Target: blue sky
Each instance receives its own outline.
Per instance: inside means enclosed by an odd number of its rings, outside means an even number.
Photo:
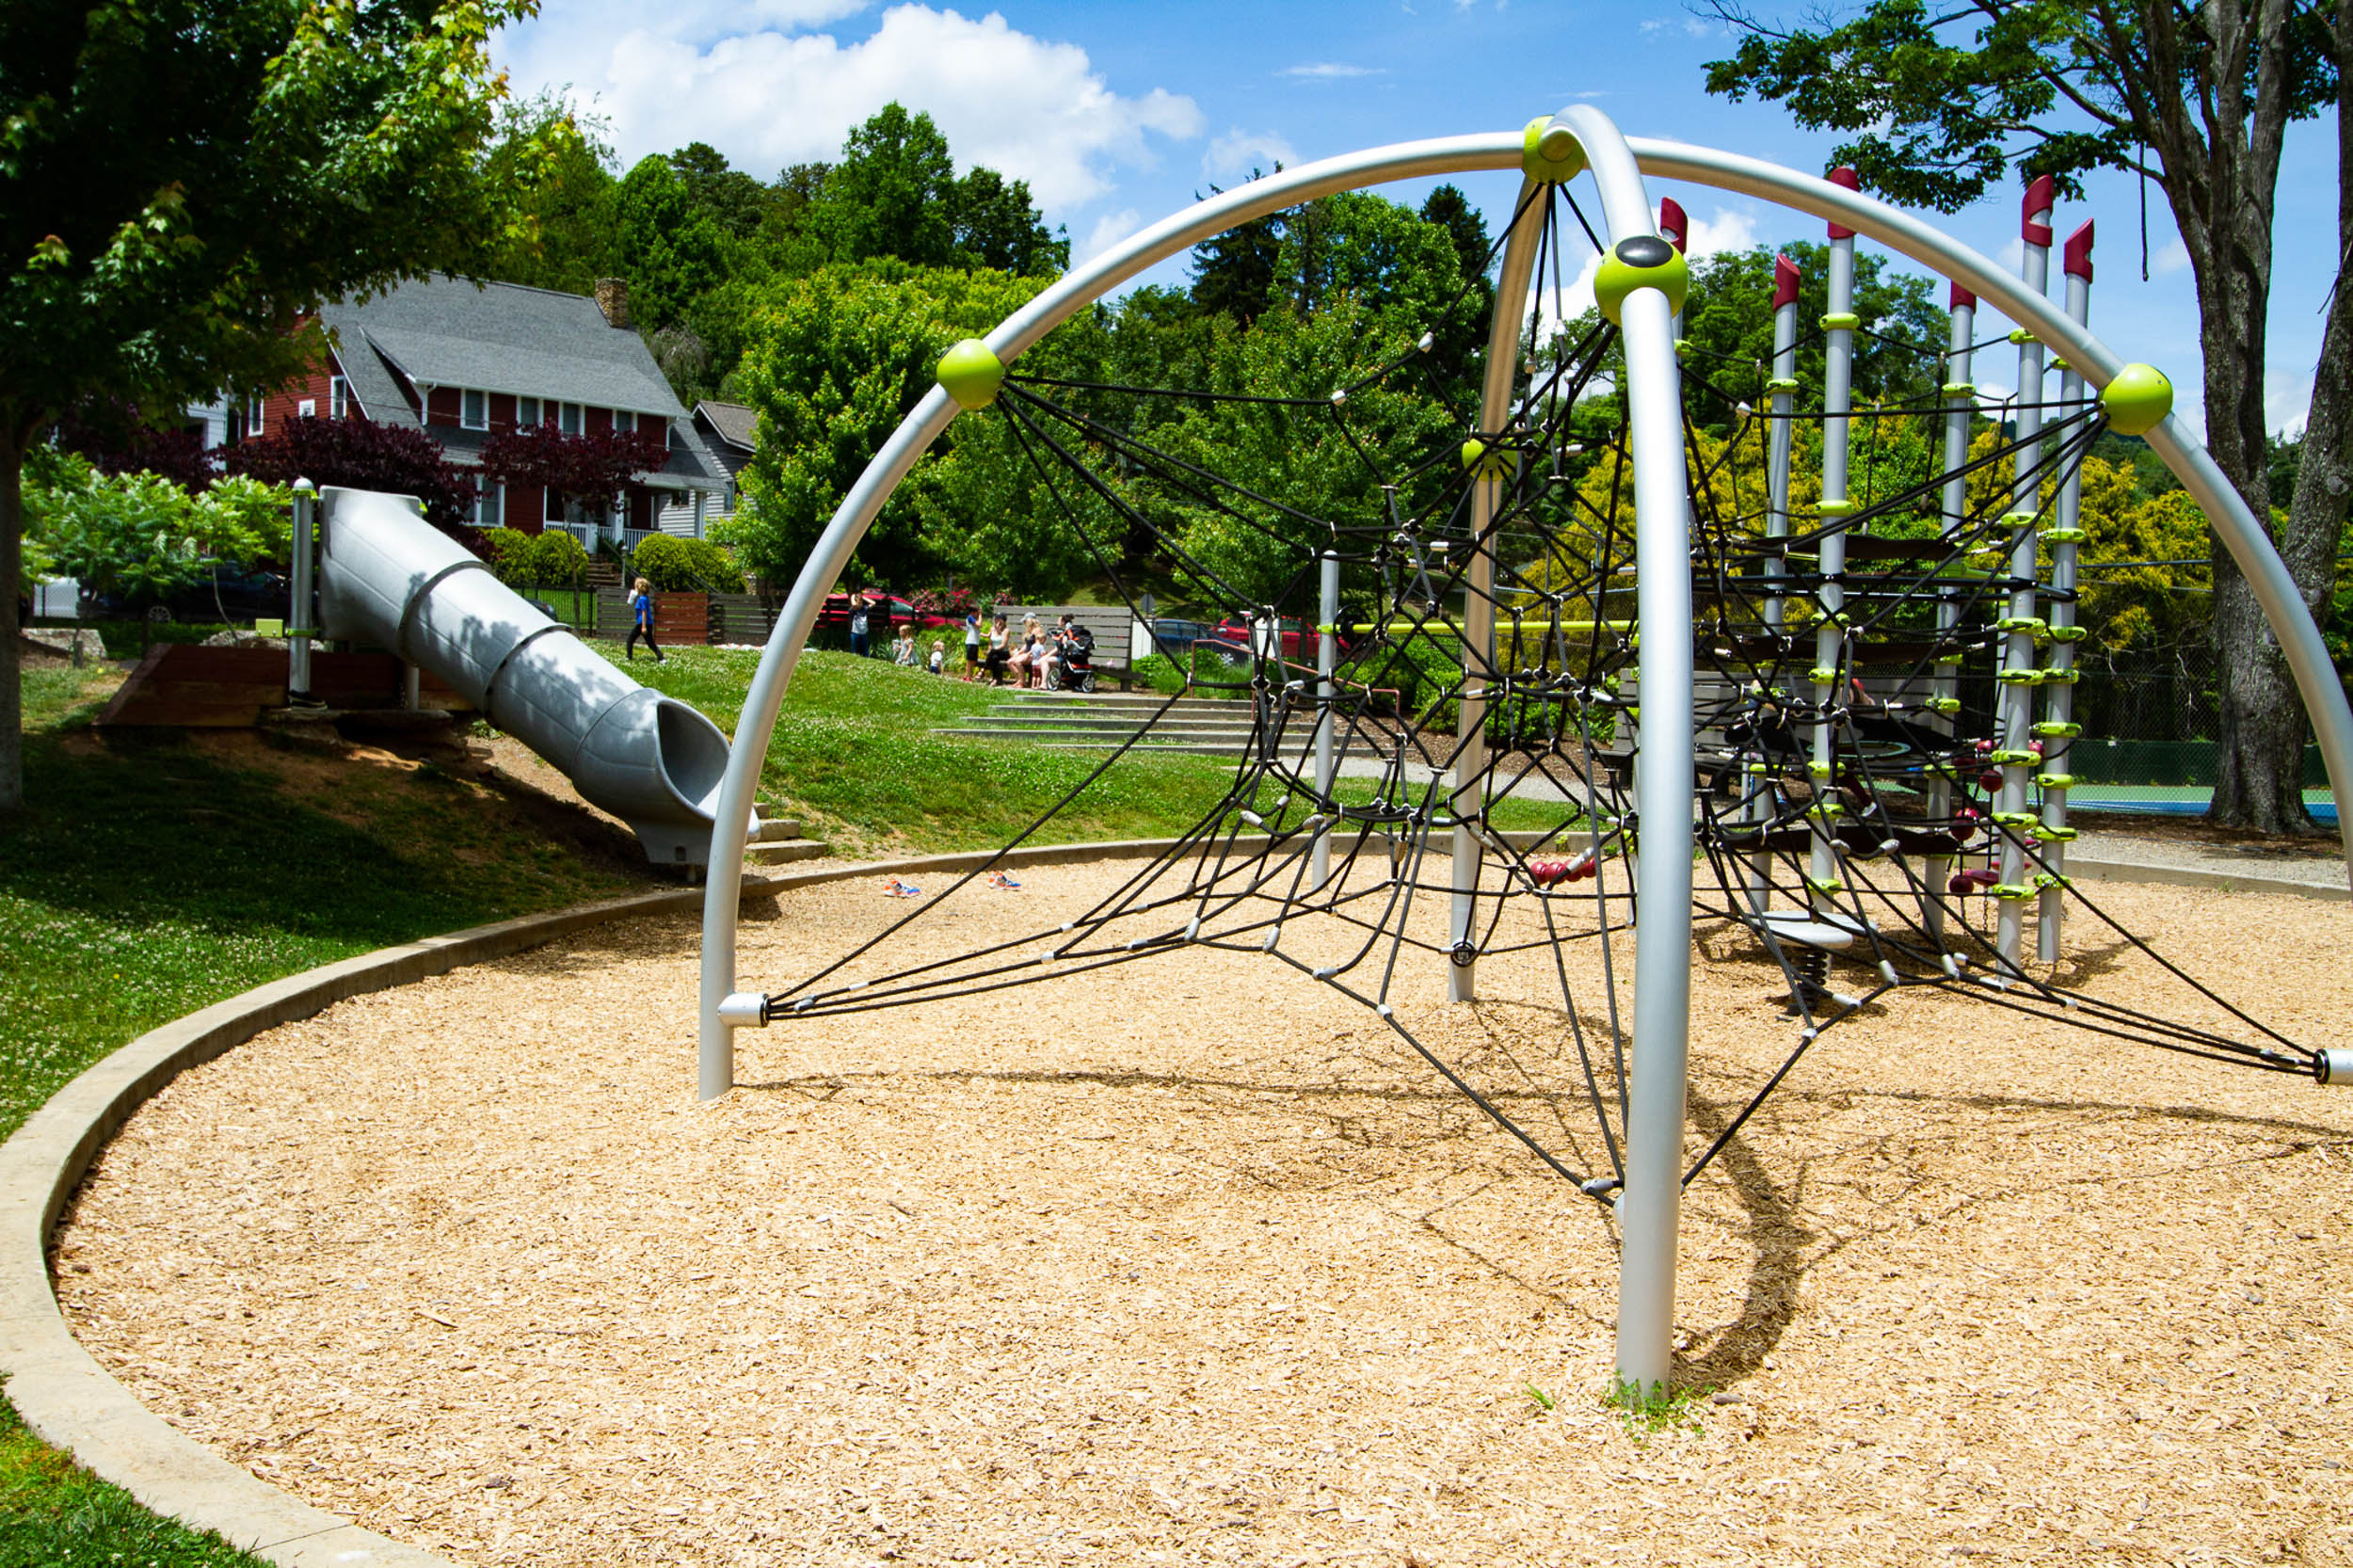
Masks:
[[[498,49],[519,92],[562,87],[606,117],[624,162],[702,139],[765,178],[791,162],[832,157],[848,129],[891,99],[934,114],[963,165],[981,161],[1024,180],[1082,256],[1251,171],[1392,141],[1514,126],[1580,97],[1608,111],[1627,132],[1707,143],[1818,171],[1833,139],[1800,132],[1777,105],[1714,99],[1703,90],[1704,64],[1731,48],[1720,28],[1670,1],[1327,0],[1310,4],[1027,0],[991,9],[830,0],[547,0],[537,17],[503,34]],[[2057,217],[2062,236],[2089,216],[2099,219],[2091,325],[2121,354],[2164,367],[2195,420],[2199,380],[2195,290],[2162,194],[2151,189],[2149,282],[2141,282],[2136,182],[2106,176]],[[2335,154],[2320,124],[2295,131],[2281,190],[2265,414],[2274,427],[2300,424],[2334,260]],[[1695,250],[1820,237],[1819,222],[1741,199],[1654,182],[1689,209]],[[2018,218],[2014,190],[1943,221],[1976,248],[2014,264]],[[1494,174],[1459,181],[1497,223],[1509,213],[1517,175]],[[1765,0],[1761,15],[1809,13],[1812,0]],[[1979,363],[1979,384],[1999,385],[2003,366]],[[1417,202],[1425,185],[1390,192]]]

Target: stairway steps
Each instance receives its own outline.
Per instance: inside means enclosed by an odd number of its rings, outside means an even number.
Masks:
[[[747,846],[745,856],[747,862],[762,865],[776,865],[823,857],[829,853],[829,846],[820,841],[802,840],[757,843]]]

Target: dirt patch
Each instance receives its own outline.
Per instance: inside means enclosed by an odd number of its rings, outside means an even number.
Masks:
[[[996,993],[783,1025],[744,1037],[743,1089],[711,1107],[694,1102],[694,929],[681,920],[639,923],[335,1007],[184,1076],[136,1115],[100,1160],[58,1240],[59,1295],[79,1336],[153,1409],[268,1480],[385,1532],[474,1563],[1817,1563],[2352,1561],[2353,1094],[2169,1055],[1932,992],[1908,992],[1828,1033],[1687,1196],[1679,1302],[1681,1374],[1704,1394],[1682,1423],[1639,1437],[1605,1407],[1616,1259],[1609,1217],[1447,1087],[1374,1014],[1258,952],[1195,949]],[[2339,1038],[2353,912],[2303,900],[2119,885],[2100,891],[2118,918],[2295,1038]],[[1436,954],[1400,955],[1397,1016],[1559,1153],[1600,1165],[1545,948],[1483,963],[1481,1004],[1446,1007]],[[1749,941],[1717,929],[1695,980],[1691,1138],[1696,1151],[1794,1044]],[[1133,867],[1032,870],[1023,893],[965,893],[894,941],[892,962],[944,956],[1081,915]],[[780,986],[908,912],[864,881],[797,890],[744,940],[745,972]],[[2228,1019],[2088,918],[2071,929],[2073,984],[2204,1025]],[[1283,938],[1304,959],[1362,935],[1300,918]],[[1597,997],[1599,941],[1561,950],[1580,998]]]

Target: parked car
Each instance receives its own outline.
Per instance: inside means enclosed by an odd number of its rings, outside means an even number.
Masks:
[[[217,566],[210,578],[176,591],[163,603],[171,619],[185,623],[209,623],[225,618],[232,622],[287,616],[291,600],[289,581],[282,573]],[[134,618],[145,613],[152,602],[109,594],[89,596],[80,607],[83,619]]]
[[[1317,634],[1311,623],[1296,617],[1280,617],[1278,623],[1282,656],[1290,662],[1313,664],[1317,652]],[[1252,619],[1240,616],[1228,616],[1211,631],[1210,637],[1246,654],[1253,646]]]
[[[912,624],[920,631],[930,631],[961,623],[933,611],[919,611],[909,600],[895,595],[874,596],[870,610],[870,634],[879,640],[903,624]],[[825,597],[815,629],[847,634],[850,616],[850,593],[834,593]]]

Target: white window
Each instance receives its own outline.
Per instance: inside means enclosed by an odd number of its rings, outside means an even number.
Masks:
[[[487,392],[472,389],[461,391],[460,424],[462,428],[480,430],[488,428],[488,410]]]
[[[516,423],[520,426],[529,426],[540,423],[539,400],[533,397],[518,397],[517,402]]]
[[[486,529],[504,526],[504,486],[493,483],[477,482],[472,520],[475,526]]]
[[[329,400],[330,417],[337,419],[346,418],[348,409],[348,384],[341,375],[330,377],[329,390]]]
[[[579,436],[583,431],[584,409],[580,404],[565,403],[561,405],[560,428],[565,435]]]
[[[248,435],[261,434],[264,427],[264,399],[257,394],[248,397],[246,401],[244,411],[244,433]]]
[[[631,410],[616,410],[613,415],[613,425],[615,430],[633,432],[636,427],[636,415]]]
[[[316,403],[314,399],[304,398],[299,400],[297,404],[297,417],[308,418],[316,417]]]

